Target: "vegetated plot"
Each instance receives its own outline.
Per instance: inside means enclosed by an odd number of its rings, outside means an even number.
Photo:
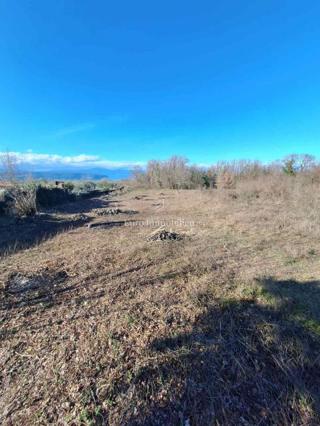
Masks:
[[[169,222],[174,214],[188,222],[192,220],[204,223],[190,234],[188,226],[164,231],[189,237],[181,239],[146,241],[152,229],[142,226],[147,222],[157,191],[139,192],[122,195],[121,201],[126,207],[139,209],[140,227],[114,226],[91,231],[81,227],[32,248],[32,259],[38,258],[37,268],[33,272],[27,250],[2,258],[0,276],[6,284],[3,290],[7,302],[15,303],[15,308],[1,310],[4,389],[0,397],[2,423],[39,424],[44,423],[173,425],[250,424],[319,424],[319,289],[317,255],[320,249],[317,239],[311,232],[299,237],[301,248],[294,253],[295,262],[288,262],[289,245],[300,224],[291,218],[289,234],[279,233],[272,201],[266,195],[261,212],[261,196],[248,204],[241,192],[236,198],[213,192],[199,194],[195,191],[168,192],[170,201],[160,216]],[[44,266],[50,257],[56,266],[45,273]],[[280,197],[277,208],[286,215],[287,203],[283,204]],[[44,309],[46,293],[51,300]]]

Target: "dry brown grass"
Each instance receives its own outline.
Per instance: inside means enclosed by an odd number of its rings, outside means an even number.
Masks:
[[[262,184],[244,183],[228,191],[130,191],[113,202],[112,207],[139,211],[135,216],[122,214],[121,219],[127,222],[121,227],[95,228],[79,227],[62,232],[34,246],[3,257],[0,264],[1,298],[1,379],[0,410],[2,424],[178,425],[314,425],[319,424],[320,367],[319,362],[320,337],[319,230],[317,213],[320,202],[314,187],[310,186],[303,192],[296,181],[278,183],[264,180]],[[148,242],[148,234],[163,224],[167,229],[187,236],[183,240]],[[44,283],[43,288],[37,284],[22,293],[10,291],[10,284],[18,275]],[[85,212],[95,222],[105,220],[93,212]]]

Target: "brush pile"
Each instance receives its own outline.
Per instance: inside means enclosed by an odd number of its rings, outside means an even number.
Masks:
[[[175,240],[175,241],[184,239],[182,235],[172,231],[168,231],[163,228],[159,228],[148,236],[147,241],[171,241]]]
[[[97,209],[94,211],[97,216],[117,215],[118,214],[122,213],[122,210],[118,208],[106,208],[104,209]]]

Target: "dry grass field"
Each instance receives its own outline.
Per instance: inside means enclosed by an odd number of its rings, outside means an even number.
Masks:
[[[295,183],[274,181],[246,183],[235,190],[131,190],[108,199],[102,198],[63,206],[55,211],[46,212],[41,221],[68,224],[55,229],[48,239],[44,233],[36,239],[40,223],[35,219],[20,223],[20,235],[27,235],[23,245],[12,245],[10,229],[17,224],[0,223],[2,255],[0,262],[1,389],[0,394],[0,422],[5,425],[39,425],[43,424],[76,425],[318,425],[320,421],[320,241],[320,193],[317,185],[304,189]],[[160,226],[178,233],[183,239],[164,241],[148,241],[148,236]],[[120,208],[124,213],[107,216],[99,215],[99,209]],[[88,227],[86,222],[102,225]]]

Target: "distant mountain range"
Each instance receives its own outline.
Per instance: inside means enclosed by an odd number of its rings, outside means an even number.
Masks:
[[[128,168],[103,169],[99,168],[90,168],[86,169],[73,167],[71,168],[59,168],[55,170],[33,170],[31,171],[27,169],[24,170],[20,169],[19,171],[19,175],[22,178],[29,176],[31,176],[36,179],[59,180],[102,180],[100,179],[118,180],[130,178],[132,174],[132,170]]]

